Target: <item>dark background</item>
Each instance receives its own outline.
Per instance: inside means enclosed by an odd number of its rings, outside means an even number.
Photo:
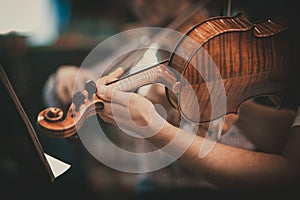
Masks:
[[[48,77],[61,65],[75,65],[80,66],[85,57],[95,46],[108,37],[132,27],[141,26],[137,18],[129,9],[128,5],[122,0],[106,0],[102,1],[96,0],[88,1],[72,0],[52,1],[60,11],[59,16],[60,22],[59,27],[59,35],[53,43],[41,46],[28,44],[27,37],[13,32],[8,34],[0,35],[0,62],[8,76],[28,116],[36,131],[45,152],[73,165],[71,169],[51,183],[36,153],[27,131],[11,100],[1,84],[0,89],[0,161],[0,199],[7,195],[8,199],[31,198],[58,198],[62,196],[75,199],[83,197],[89,199],[105,197],[102,193],[90,189],[90,184],[87,180],[85,170],[81,156],[85,151],[79,142],[73,143],[63,139],[50,138],[40,133],[36,125],[37,114],[45,107],[42,97],[43,87]],[[291,8],[291,13],[295,13],[292,4],[288,5],[289,1],[273,1],[267,0],[261,1],[253,0],[238,2],[233,0],[231,16],[239,11],[245,12],[250,19],[255,21],[282,11],[283,8]],[[227,1],[209,1],[208,7],[213,11],[214,15],[225,15]]]

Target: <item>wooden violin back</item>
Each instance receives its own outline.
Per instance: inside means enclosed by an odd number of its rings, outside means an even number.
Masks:
[[[180,88],[176,99],[169,90],[167,90],[170,101],[180,109],[182,114],[189,120],[202,123],[210,121],[229,113],[236,113],[238,108],[241,103],[250,98],[262,95],[276,95],[283,104],[286,96],[287,85],[294,66],[290,57],[290,53],[291,49],[288,41],[287,26],[283,23],[273,19],[269,19],[256,24],[253,24],[240,14],[234,17],[221,17],[211,18],[197,25],[187,33],[187,37],[180,41],[170,59],[170,65],[183,76],[180,77]],[[191,39],[196,42],[190,42]]]

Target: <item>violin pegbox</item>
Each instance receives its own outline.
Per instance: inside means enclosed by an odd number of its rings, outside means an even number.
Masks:
[[[97,90],[96,83],[91,80],[86,82],[85,86],[85,90],[77,92],[73,95],[72,102],[70,107],[64,118],[64,114],[62,109],[55,107],[51,107],[43,110],[39,113],[38,118],[38,124],[41,129],[48,135],[54,137],[65,138],[69,138],[77,133],[77,128],[80,128],[86,119],[91,116],[99,113],[103,108],[103,102],[96,94]]]

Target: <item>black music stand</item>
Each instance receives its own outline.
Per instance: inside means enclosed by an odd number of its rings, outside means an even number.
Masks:
[[[46,154],[45,154],[33,127],[28,118],[2,66],[0,64],[0,130],[1,134],[0,145],[0,185],[1,190],[0,199],[4,195],[12,199],[16,197],[26,197],[28,193],[33,198],[32,194],[47,193],[51,187],[51,183],[58,176],[68,169],[71,166],[62,162]],[[57,163],[62,165],[64,171],[58,172],[55,168]]]

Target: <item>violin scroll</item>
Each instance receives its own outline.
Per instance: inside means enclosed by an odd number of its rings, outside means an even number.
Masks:
[[[78,129],[81,127],[87,117],[98,114],[103,108],[103,101],[98,97],[97,92],[96,83],[93,81],[88,81],[85,86],[85,90],[74,94],[72,100],[73,101],[66,114],[59,108],[53,107],[47,108],[41,111],[38,115],[37,121],[40,129],[42,129],[44,133],[50,136],[54,137],[63,138],[67,138],[72,136],[76,134]]]
[[[61,120],[63,116],[63,112],[60,108],[52,107],[50,108],[45,110],[43,116],[44,114],[45,119],[48,121],[59,121]]]

